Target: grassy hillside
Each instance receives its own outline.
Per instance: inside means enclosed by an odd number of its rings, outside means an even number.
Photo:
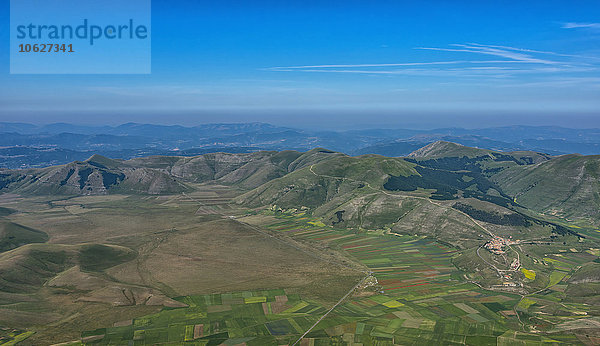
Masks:
[[[0,292],[24,293],[37,291],[46,280],[53,277],[67,269],[77,265],[84,271],[100,271],[131,260],[136,257],[135,252],[128,248],[111,245],[93,244],[85,244],[78,246],[73,246],[50,244],[30,244],[11,251],[6,252],[0,255],[0,273],[1,281]]]
[[[358,157],[340,157],[297,171],[275,180],[245,194],[236,199],[237,203],[245,206],[256,207],[268,205],[273,210],[299,210],[321,219],[325,225],[361,229],[386,229],[392,232],[445,237],[447,241],[460,247],[468,246],[469,242],[464,239],[476,240],[481,230],[463,215],[455,211],[448,205],[440,205],[429,202],[430,191],[421,190],[409,193],[388,192],[384,187],[391,177],[406,179],[419,176],[415,164],[400,159],[369,155]]]
[[[370,199],[369,194],[384,194],[378,198],[388,199],[385,195],[395,191],[414,193],[440,200],[451,200],[461,197],[473,197],[507,206],[513,202],[490,177],[498,172],[514,166],[525,166],[546,158],[534,153],[525,153],[505,154],[484,150],[469,148],[446,142],[436,142],[421,152],[432,154],[434,158],[427,157],[409,158],[390,158],[374,155],[367,155],[356,157],[338,156],[292,173],[263,185],[239,198],[237,202],[254,207],[276,204],[282,208],[310,207],[324,214],[357,197]],[[462,155],[444,157],[440,156],[444,148],[449,148],[449,155]],[[375,210],[382,209],[385,214],[395,207],[375,208]],[[378,201],[374,205],[386,205],[385,201]],[[371,203],[364,200],[353,204]]]
[[[48,235],[41,231],[28,227],[0,218],[0,253],[6,251],[11,250],[30,243],[45,243],[48,239]]]
[[[600,156],[565,155],[535,165],[514,167],[495,174],[492,178],[502,189],[506,193],[514,198],[519,204],[536,211],[569,219],[584,218],[596,224],[600,224]]]
[[[427,145],[414,151],[408,155],[408,157],[419,158],[426,158],[431,159],[445,157],[461,157],[465,156],[471,158],[481,156],[486,156],[494,151],[489,150],[469,147],[454,143],[445,141],[437,141]]]
[[[134,166],[139,166],[159,170],[184,181],[196,183],[215,182],[227,185],[234,185],[248,189],[255,188],[269,181],[283,176],[298,169],[342,154],[320,149],[314,149],[305,153],[294,151],[266,151],[244,154],[214,153],[193,157],[167,157],[157,156],[145,158],[134,159],[126,162]]]
[[[4,253],[0,255],[0,291],[11,293],[31,293],[37,291],[42,284],[48,279],[75,264],[74,257],[78,249],[59,245],[37,244],[32,244]]]
[[[530,164],[542,162],[551,159],[550,155],[532,151],[522,151],[502,152],[465,146],[460,144],[444,141],[437,141],[410,153],[407,157],[424,160],[451,158],[461,158],[465,157],[470,159],[477,158],[481,161],[491,160],[498,161],[513,161],[519,164]]]
[[[106,158],[99,155],[95,155],[85,161],[77,161],[66,165],[35,169],[6,171],[0,174],[0,191],[9,191],[28,195],[71,195],[76,194],[91,195],[106,194],[110,192],[158,194],[182,192],[188,190],[186,186],[167,174],[156,170],[136,167],[123,162]]]
[[[191,157],[156,156],[134,159],[128,161],[114,160],[96,154],[85,161],[77,161],[64,165],[39,169],[17,170],[8,170],[0,173],[0,191],[7,191],[29,195],[99,195],[113,193],[132,194],[171,194],[192,191],[188,183],[202,183],[211,182],[227,185],[234,185],[244,189],[252,189],[296,170],[318,162],[343,155],[323,149],[316,149],[303,153],[295,151],[269,152],[265,151],[245,154],[214,153]]]
[[[357,157],[352,157],[341,155],[333,158],[295,171],[283,177],[263,185],[239,198],[237,202],[256,207],[272,204],[277,204],[284,208],[288,208],[304,206],[314,208],[318,207],[334,199],[347,194],[352,195],[373,192],[367,187],[380,188],[390,175],[410,175],[415,173],[413,165],[401,159],[388,158],[372,155]]]

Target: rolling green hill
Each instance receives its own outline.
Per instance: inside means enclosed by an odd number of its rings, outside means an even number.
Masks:
[[[12,222],[0,218],[0,253],[6,251],[31,243],[45,243],[48,239],[48,235],[41,231]]]
[[[0,291],[11,293],[31,293],[37,291],[42,284],[48,279],[71,266],[75,265],[74,255],[76,254],[76,249],[68,246],[43,244],[29,244],[31,245],[22,246],[17,249],[0,254]]]
[[[527,152],[509,153],[502,153],[466,147],[446,142],[435,142],[409,158],[391,158],[375,155],[366,155],[355,157],[339,155],[271,181],[240,197],[237,202],[254,207],[275,204],[283,208],[304,206],[317,209],[334,201],[346,200],[375,193],[392,195],[393,191],[404,192],[414,192],[420,195],[436,199],[449,200],[461,197],[474,197],[507,206],[514,201],[489,177],[511,167],[524,166],[549,159],[541,154]],[[448,149],[448,156],[440,156],[445,149]]]
[[[581,218],[592,221],[596,225],[600,224],[600,156],[563,155],[535,165],[513,167],[497,173],[492,178],[502,189],[506,193],[511,196],[520,204],[528,208],[551,215],[572,219]]]
[[[226,185],[236,185],[242,188],[251,189],[259,186],[273,179],[278,178],[308,165],[342,155],[334,152],[322,149],[314,149],[305,153],[294,151],[264,151],[246,154],[212,153],[194,157],[167,157],[157,156],[135,159],[126,162],[131,165],[155,169],[168,174],[184,181],[196,183],[203,183],[211,181]]]
[[[466,216],[452,209],[450,204],[440,204],[429,199],[433,189],[426,190],[421,187],[404,191],[392,191],[385,188],[391,178],[406,180],[420,177],[418,170],[423,168],[399,158],[390,158],[374,155],[367,155],[358,157],[345,156],[322,162],[292,173],[263,185],[237,198],[237,203],[249,207],[271,206],[271,210],[303,210],[315,217],[320,218],[325,225],[361,229],[382,229],[398,233],[427,235],[440,238],[460,248],[468,246],[479,237],[481,229],[470,221]]]
[[[465,156],[470,158],[488,155],[493,152],[492,150],[482,149],[469,147],[454,143],[445,141],[437,141],[427,145],[414,151],[408,155],[408,157],[419,158],[426,158],[431,159],[449,157],[461,157]]]
[[[446,184],[446,189],[455,190],[456,186],[463,184],[456,172],[467,170],[466,175],[476,179],[474,175],[482,176],[494,186],[498,195],[509,198],[513,203],[540,213],[572,220],[578,219],[587,224],[600,225],[600,156],[585,156],[574,154],[555,157],[540,153],[525,151],[504,153],[481,149],[471,148],[448,142],[436,142],[414,152],[406,159],[421,166],[437,170],[438,176],[441,170],[455,172],[453,177],[446,177],[445,180],[455,180],[454,184]],[[431,171],[420,172],[424,179],[431,175]],[[430,186],[439,187],[439,183],[425,182]],[[399,183],[406,185],[411,182],[403,181]],[[494,200],[497,204],[502,201]]]
[[[437,141],[415,151],[407,156],[412,161],[427,162],[431,164],[436,164],[440,168],[454,170],[462,170],[477,167],[481,169],[494,170],[503,169],[515,165],[529,165],[544,162],[550,160],[553,156],[533,151],[524,151],[502,152],[484,149],[469,147],[454,143],[442,141]]]
[[[335,199],[348,198],[365,193],[372,193],[371,188],[380,188],[390,175],[410,175],[415,174],[412,164],[401,159],[389,158],[373,155],[353,157],[343,155],[297,170],[283,177],[269,182],[240,197],[237,202],[256,207],[265,205],[276,204],[284,208],[288,208],[304,206],[312,208],[317,208]]]
[[[51,244],[29,244],[0,254],[0,291],[4,292],[19,293],[32,292],[38,289],[48,279],[67,269],[77,265],[83,271],[98,272],[135,258],[136,253],[130,249],[121,246],[98,244],[86,244],[75,246]]]

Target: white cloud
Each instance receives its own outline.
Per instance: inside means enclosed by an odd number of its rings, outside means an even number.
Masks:
[[[454,64],[460,63],[464,63],[466,61],[440,61],[436,62],[422,62],[400,63],[391,63],[369,64],[341,64],[319,65],[290,66],[284,67],[271,67],[266,69],[298,69],[321,68],[338,68],[361,67],[383,67],[406,66],[433,65]]]
[[[589,29],[600,29],[600,23],[588,23],[572,22],[562,23],[562,28],[567,29],[576,29],[580,28]]]
[[[456,60],[454,61],[446,61],[424,62],[391,63],[358,64],[336,64],[314,65],[287,66],[283,66],[263,68],[262,70],[283,71],[302,70],[320,68],[318,69],[339,68],[358,68],[371,67],[375,68],[384,67],[402,67],[417,66],[440,65],[476,64],[486,64],[509,63],[517,63],[520,61],[498,60]],[[428,48],[418,48],[421,49],[430,49]]]
[[[493,56],[501,59],[478,60],[472,59],[437,61],[384,63],[342,64],[327,64],[272,67],[263,69],[270,71],[351,74],[404,76],[417,76],[462,77],[471,79],[484,78],[504,79],[528,75],[537,78],[556,76],[574,75],[584,73],[597,73],[600,69],[598,63],[599,57],[577,55],[499,45],[488,45],[476,43],[467,43],[463,44],[452,44],[448,47],[415,47],[419,50],[464,53],[478,55]]]
[[[475,43],[469,43],[469,45],[476,46],[486,47],[499,48],[503,49],[516,51],[537,54],[541,54],[558,56],[565,57],[571,57],[589,59],[600,59],[596,57],[570,54],[566,54],[548,51],[544,51],[528,49],[515,47],[496,45],[483,45]]]
[[[416,49],[445,51],[464,52],[478,54],[491,55],[506,58],[515,61],[526,63],[549,64],[556,64],[557,62],[545,59],[535,58],[530,54],[526,54],[523,52],[518,52],[513,49],[498,48],[502,46],[496,46],[472,44],[453,44],[450,46],[460,47],[456,49],[451,48],[423,47],[419,47]]]

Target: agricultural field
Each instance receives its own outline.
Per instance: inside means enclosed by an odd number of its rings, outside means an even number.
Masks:
[[[544,327],[538,322],[549,313],[543,309],[551,300],[560,301],[556,293],[561,291],[559,282],[566,278],[566,272],[557,269],[552,281],[545,292],[525,295],[487,290],[466,279],[466,274],[456,268],[452,260],[458,256],[457,250],[425,237],[390,234],[382,231],[360,232],[323,226],[320,222],[307,216],[301,210],[290,213],[267,212],[240,218],[242,222],[261,223],[263,228],[285,239],[291,238],[319,249],[339,251],[341,257],[327,259],[333,262],[347,256],[362,265],[366,278],[354,292],[323,319],[318,321],[328,310],[328,306],[287,289],[236,292],[221,294],[181,296],[174,299],[188,306],[179,308],[166,308],[158,313],[120,322],[113,327],[83,332],[81,340],[87,343],[116,344],[147,344],[151,343],[212,345],[221,344],[272,345],[293,344],[312,327],[299,344],[304,345],[354,344],[371,345],[418,344],[474,344],[478,345],[517,344],[578,343],[584,341],[567,332],[570,324],[587,323],[580,320],[591,307],[580,304],[569,304],[562,309],[570,315],[564,314],[546,322],[546,329],[556,323],[565,327],[552,333],[540,333]],[[573,268],[577,262],[564,261],[564,269]],[[547,260],[552,263],[554,256],[549,256]]]
[[[296,294],[290,294],[281,290],[251,291],[220,294],[185,296],[176,299],[188,307],[183,308],[166,309],[159,313],[117,323],[114,327],[100,329],[82,333],[83,342],[97,342],[113,344],[126,343],[132,340],[134,345],[138,344],[173,343],[193,342],[198,345],[235,344],[245,343],[249,345],[274,345],[291,343],[295,337],[311,326],[327,308],[317,303],[303,300]]]
[[[543,342],[553,340],[565,342],[575,342],[572,335],[553,334],[547,337],[527,333],[523,331],[536,332],[535,318],[540,315],[539,311],[522,309],[521,299],[535,299],[540,292],[528,296],[506,292],[481,289],[477,284],[469,282],[467,273],[457,269],[453,262],[460,255],[457,250],[427,238],[378,232],[370,232],[349,234],[343,230],[324,230],[295,228],[286,220],[272,226],[281,231],[314,241],[325,241],[351,255],[369,268],[378,283],[373,296],[356,299],[343,307],[348,308],[375,306],[373,302],[388,303],[387,307],[399,310],[408,321],[402,324],[386,310],[380,316],[386,315],[391,321],[389,326],[380,320],[372,319],[377,331],[397,343],[413,343],[415,335],[404,327],[418,325],[417,329],[429,322],[429,328],[415,334],[429,342],[480,344],[487,340],[491,344],[514,341],[518,339]],[[556,283],[566,278],[566,273],[560,270],[573,270],[579,264],[592,260],[593,256],[569,252],[562,256],[571,260],[562,262],[562,269],[557,267],[556,274],[552,275],[554,281],[546,284],[549,291],[560,290]],[[553,323],[565,323],[567,319],[575,322],[594,308],[589,305],[577,304],[578,309],[583,309],[578,315],[573,306],[563,308],[564,315],[555,319]],[[548,263],[555,256],[547,256]],[[447,329],[451,324],[456,330]],[[372,313],[363,311],[357,315]],[[287,223],[290,227],[282,227]],[[284,216],[288,221],[290,216]]]

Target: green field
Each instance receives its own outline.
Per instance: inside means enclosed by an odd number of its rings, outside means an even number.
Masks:
[[[521,326],[517,313],[524,317],[534,313],[539,304],[536,296],[522,299],[519,295],[482,289],[464,279],[464,273],[458,270],[452,263],[456,250],[424,237],[391,235],[374,232],[355,233],[347,230],[321,227],[308,217],[279,214],[265,228],[300,241],[338,250],[365,265],[377,280],[358,290],[311,330],[303,341],[303,345],[321,345],[356,344],[371,345],[415,344],[470,344],[475,345],[568,343],[577,341],[571,333],[554,333],[546,336],[534,333],[531,325]],[[186,342],[202,345],[224,344],[269,345],[291,344],[323,315],[327,307],[282,289],[262,291],[248,291],[219,294],[180,297],[175,299],[189,306],[185,308],[166,309],[156,314],[134,319],[126,326],[108,328],[84,333],[81,338],[103,344],[146,344],[150,343],[175,344]]]
[[[188,341],[201,345],[211,345],[223,343],[234,344],[245,342],[249,345],[258,345],[288,343],[297,335],[314,323],[326,309],[315,303],[301,300],[298,295],[288,294],[283,290],[269,290],[267,291],[247,291],[223,294],[188,296],[176,298],[181,302],[187,304],[188,308],[168,309],[156,314],[144,316],[126,322],[126,326],[106,328],[82,333],[83,341],[92,340],[105,344],[127,344],[128,340],[141,345],[151,343],[175,344]]]

